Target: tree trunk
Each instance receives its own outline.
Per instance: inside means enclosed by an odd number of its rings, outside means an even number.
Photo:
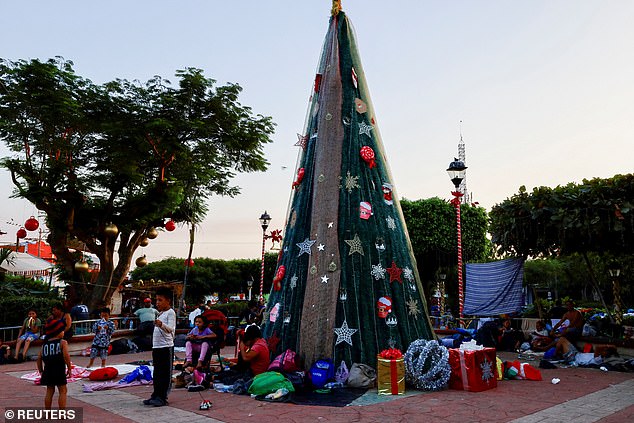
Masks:
[[[612,314],[606,303],[603,295],[600,288],[597,280],[595,276],[593,268],[589,259],[586,253],[584,251],[583,256],[589,271],[590,276],[590,280],[594,288],[598,294],[601,302],[612,322],[614,321]]]

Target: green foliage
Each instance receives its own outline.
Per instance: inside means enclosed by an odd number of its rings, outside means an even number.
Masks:
[[[39,318],[44,322],[50,314],[52,306],[60,302],[60,300],[55,298],[40,297],[28,295],[24,296],[8,295],[0,295],[0,326],[16,326],[21,325],[27,314],[27,311],[31,308],[35,309]]]
[[[437,280],[437,274],[441,268],[448,275],[446,287],[449,298],[457,298],[456,284],[451,282],[457,278],[457,274],[452,268],[457,266],[457,236],[456,213],[455,207],[450,203],[437,197],[427,199],[412,201],[404,199],[400,201],[421,278],[428,296],[429,296],[431,283]],[[483,262],[491,259],[492,249],[491,243],[487,237],[488,219],[485,209],[464,204],[461,207],[461,227],[463,254],[464,262]],[[452,309],[456,309],[457,305],[452,304]]]
[[[455,207],[447,201],[435,197],[430,199],[411,201],[405,199],[401,200],[401,205],[414,251],[418,256],[437,252],[454,254],[457,249],[456,218]],[[488,227],[487,212],[482,208],[462,203],[461,208],[461,227],[463,255],[467,261],[483,261],[490,258],[490,243],[486,237]]]
[[[237,99],[241,89],[237,84],[218,86],[198,69],[190,68],[176,71],[177,86],[157,76],[143,84],[119,79],[100,85],[76,74],[71,62],[58,58],[42,62],[38,60],[0,61],[0,137],[13,154],[1,162],[10,171],[17,197],[26,199],[45,212],[51,246],[67,274],[80,281],[80,276],[74,273],[74,258],[68,248],[68,241],[76,239],[99,257],[102,271],[96,284],[92,285],[92,301],[85,299],[89,306],[112,294],[103,288],[112,279],[112,290],[126,277],[134,251],[151,227],[161,227],[168,216],[178,222],[198,223],[207,212],[206,201],[212,195],[237,195],[240,189],[229,182],[239,172],[264,171],[268,165],[263,152],[264,144],[269,143],[274,126],[270,118],[253,114],[250,108],[240,104]],[[104,227],[111,222],[119,227],[118,264],[114,269],[115,242],[104,233]]]
[[[256,297],[259,293],[259,281],[261,261],[257,259],[222,260],[205,258],[195,258],[193,267],[188,272],[188,283],[186,291],[186,303],[191,304],[200,302],[202,298],[217,291],[222,298],[242,292],[248,294],[246,281],[253,279],[252,296]],[[151,263],[142,268],[137,268],[131,273],[134,280],[147,280],[151,279],[167,281],[182,280],[184,273],[184,259],[178,258],[170,258]],[[265,279],[264,292],[269,293],[278,255],[269,253],[265,257]]]
[[[617,254],[632,254],[634,250],[634,175],[628,174],[606,179],[595,178],[579,184],[572,183],[554,188],[538,187],[528,194],[525,188],[521,186],[519,193],[493,207],[490,213],[492,239],[500,253],[538,257],[587,252],[611,252]]]
[[[212,309],[223,311],[222,312],[228,317],[235,317],[240,315],[242,311],[244,311],[247,307],[248,301],[235,301],[227,303],[213,305]]]

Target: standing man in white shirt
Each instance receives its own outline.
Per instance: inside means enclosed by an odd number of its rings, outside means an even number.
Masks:
[[[157,407],[168,405],[167,397],[171,382],[171,375],[172,371],[174,339],[176,324],[176,315],[174,311],[171,307],[172,297],[172,292],[168,289],[162,289],[157,291],[156,296],[156,304],[159,314],[155,321],[155,325],[153,335],[153,344],[152,357],[154,369],[153,378],[153,384],[154,390],[151,397],[143,402],[146,405],[151,405]]]

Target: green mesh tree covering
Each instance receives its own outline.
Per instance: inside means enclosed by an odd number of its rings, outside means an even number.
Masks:
[[[392,346],[405,350],[413,340],[434,338],[411,245],[384,151],[350,22],[344,13],[331,17],[316,76],[304,130],[297,144],[302,150],[297,169],[278,266],[264,321],[264,334],[274,355],[288,348],[298,351],[308,365],[320,358],[331,358],[336,362],[360,362],[375,366],[377,353]]]

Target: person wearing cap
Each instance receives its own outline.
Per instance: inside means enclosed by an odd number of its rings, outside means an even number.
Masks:
[[[53,397],[57,386],[58,394],[58,403],[59,409],[65,409],[67,400],[67,377],[71,378],[71,364],[68,346],[68,342],[63,338],[65,326],[65,322],[59,319],[51,318],[47,322],[44,329],[46,338],[43,344],[37,360],[37,368],[41,375],[41,379],[40,384],[47,387],[44,404],[46,409],[51,409]]]
[[[134,313],[139,319],[139,323],[138,332],[141,334],[151,334],[154,329],[154,322],[160,313],[152,306],[152,302],[150,298],[145,298],[143,302],[144,302],[144,307],[138,309]]]

